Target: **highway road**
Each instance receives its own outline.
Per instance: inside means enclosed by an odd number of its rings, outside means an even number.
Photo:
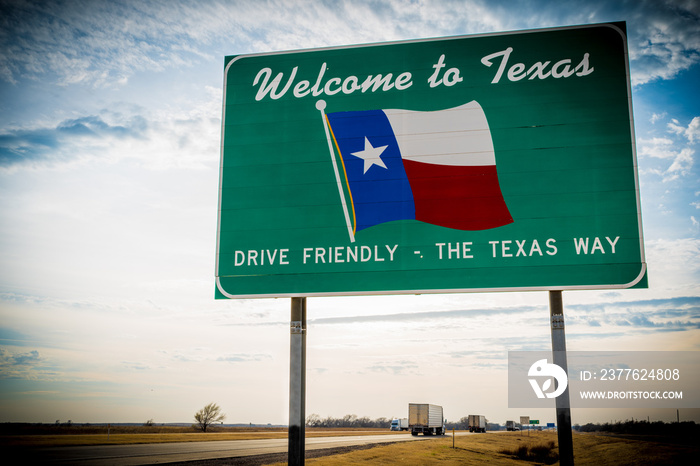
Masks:
[[[126,445],[116,445],[39,448],[22,452],[19,458],[23,457],[30,461],[24,464],[58,464],[84,466],[121,466],[144,465],[212,459],[240,457],[276,453],[286,453],[288,439],[277,439],[219,441]],[[408,434],[336,437],[314,437],[306,439],[306,450],[323,449],[377,443],[424,440],[438,437],[413,436]]]

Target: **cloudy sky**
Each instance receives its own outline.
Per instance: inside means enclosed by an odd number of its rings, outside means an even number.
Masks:
[[[700,351],[700,172],[697,161],[700,144],[700,7],[692,0],[620,2],[612,1],[337,1],[265,0],[245,1],[37,1],[0,0],[0,421],[146,422],[192,422],[194,412],[212,400],[222,406],[228,422],[287,423],[290,299],[214,300],[214,284],[224,55],[229,55],[620,21],[627,21],[635,125],[649,289],[564,292],[569,350]],[[334,416],[405,417],[409,401],[442,404],[449,420],[480,412],[496,423],[526,415],[554,423],[554,410],[525,412],[507,407],[507,351],[551,349],[547,292],[308,298],[307,415]],[[675,410],[580,410],[572,412],[573,423],[645,417],[674,420]],[[700,421],[700,410],[681,410],[681,417]]]

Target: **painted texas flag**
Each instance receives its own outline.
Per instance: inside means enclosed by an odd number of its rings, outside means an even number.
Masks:
[[[458,230],[483,230],[502,226],[513,222],[500,189],[492,140],[489,126],[482,108],[475,100],[457,107],[439,111],[379,110],[336,112],[326,114],[330,132],[329,136],[339,153],[351,199],[346,209],[346,219],[350,221],[348,211],[352,212],[352,240],[356,232],[385,222],[410,219]]]

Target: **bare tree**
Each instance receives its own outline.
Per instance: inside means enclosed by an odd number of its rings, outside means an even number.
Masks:
[[[311,427],[318,427],[322,426],[322,421],[319,415],[314,413],[307,417],[306,422],[306,426]]]
[[[328,428],[347,427],[383,428],[390,428],[390,419],[383,417],[373,420],[366,416],[358,418],[357,415],[351,414],[346,415],[341,418],[328,417],[323,419],[317,414],[311,414],[306,420],[306,427],[324,427]]]
[[[225,419],[225,414],[221,412],[221,408],[217,404],[212,402],[207,405],[196,413],[195,413],[194,417],[197,422],[197,427],[203,431],[201,432],[206,432],[207,429],[211,424],[220,422]]]

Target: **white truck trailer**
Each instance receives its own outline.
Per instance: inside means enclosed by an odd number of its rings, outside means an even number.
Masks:
[[[409,429],[412,435],[417,436],[420,432],[424,435],[443,435],[445,431],[444,424],[443,409],[441,406],[430,404],[425,404],[409,403],[409,414],[408,419]]]
[[[480,432],[482,433],[486,431],[486,421],[485,416],[481,415],[473,415],[469,414],[468,417],[468,422],[469,432]]]
[[[408,420],[407,418],[396,418],[391,421],[391,425],[390,430],[393,431],[406,431],[409,429],[409,425]]]

